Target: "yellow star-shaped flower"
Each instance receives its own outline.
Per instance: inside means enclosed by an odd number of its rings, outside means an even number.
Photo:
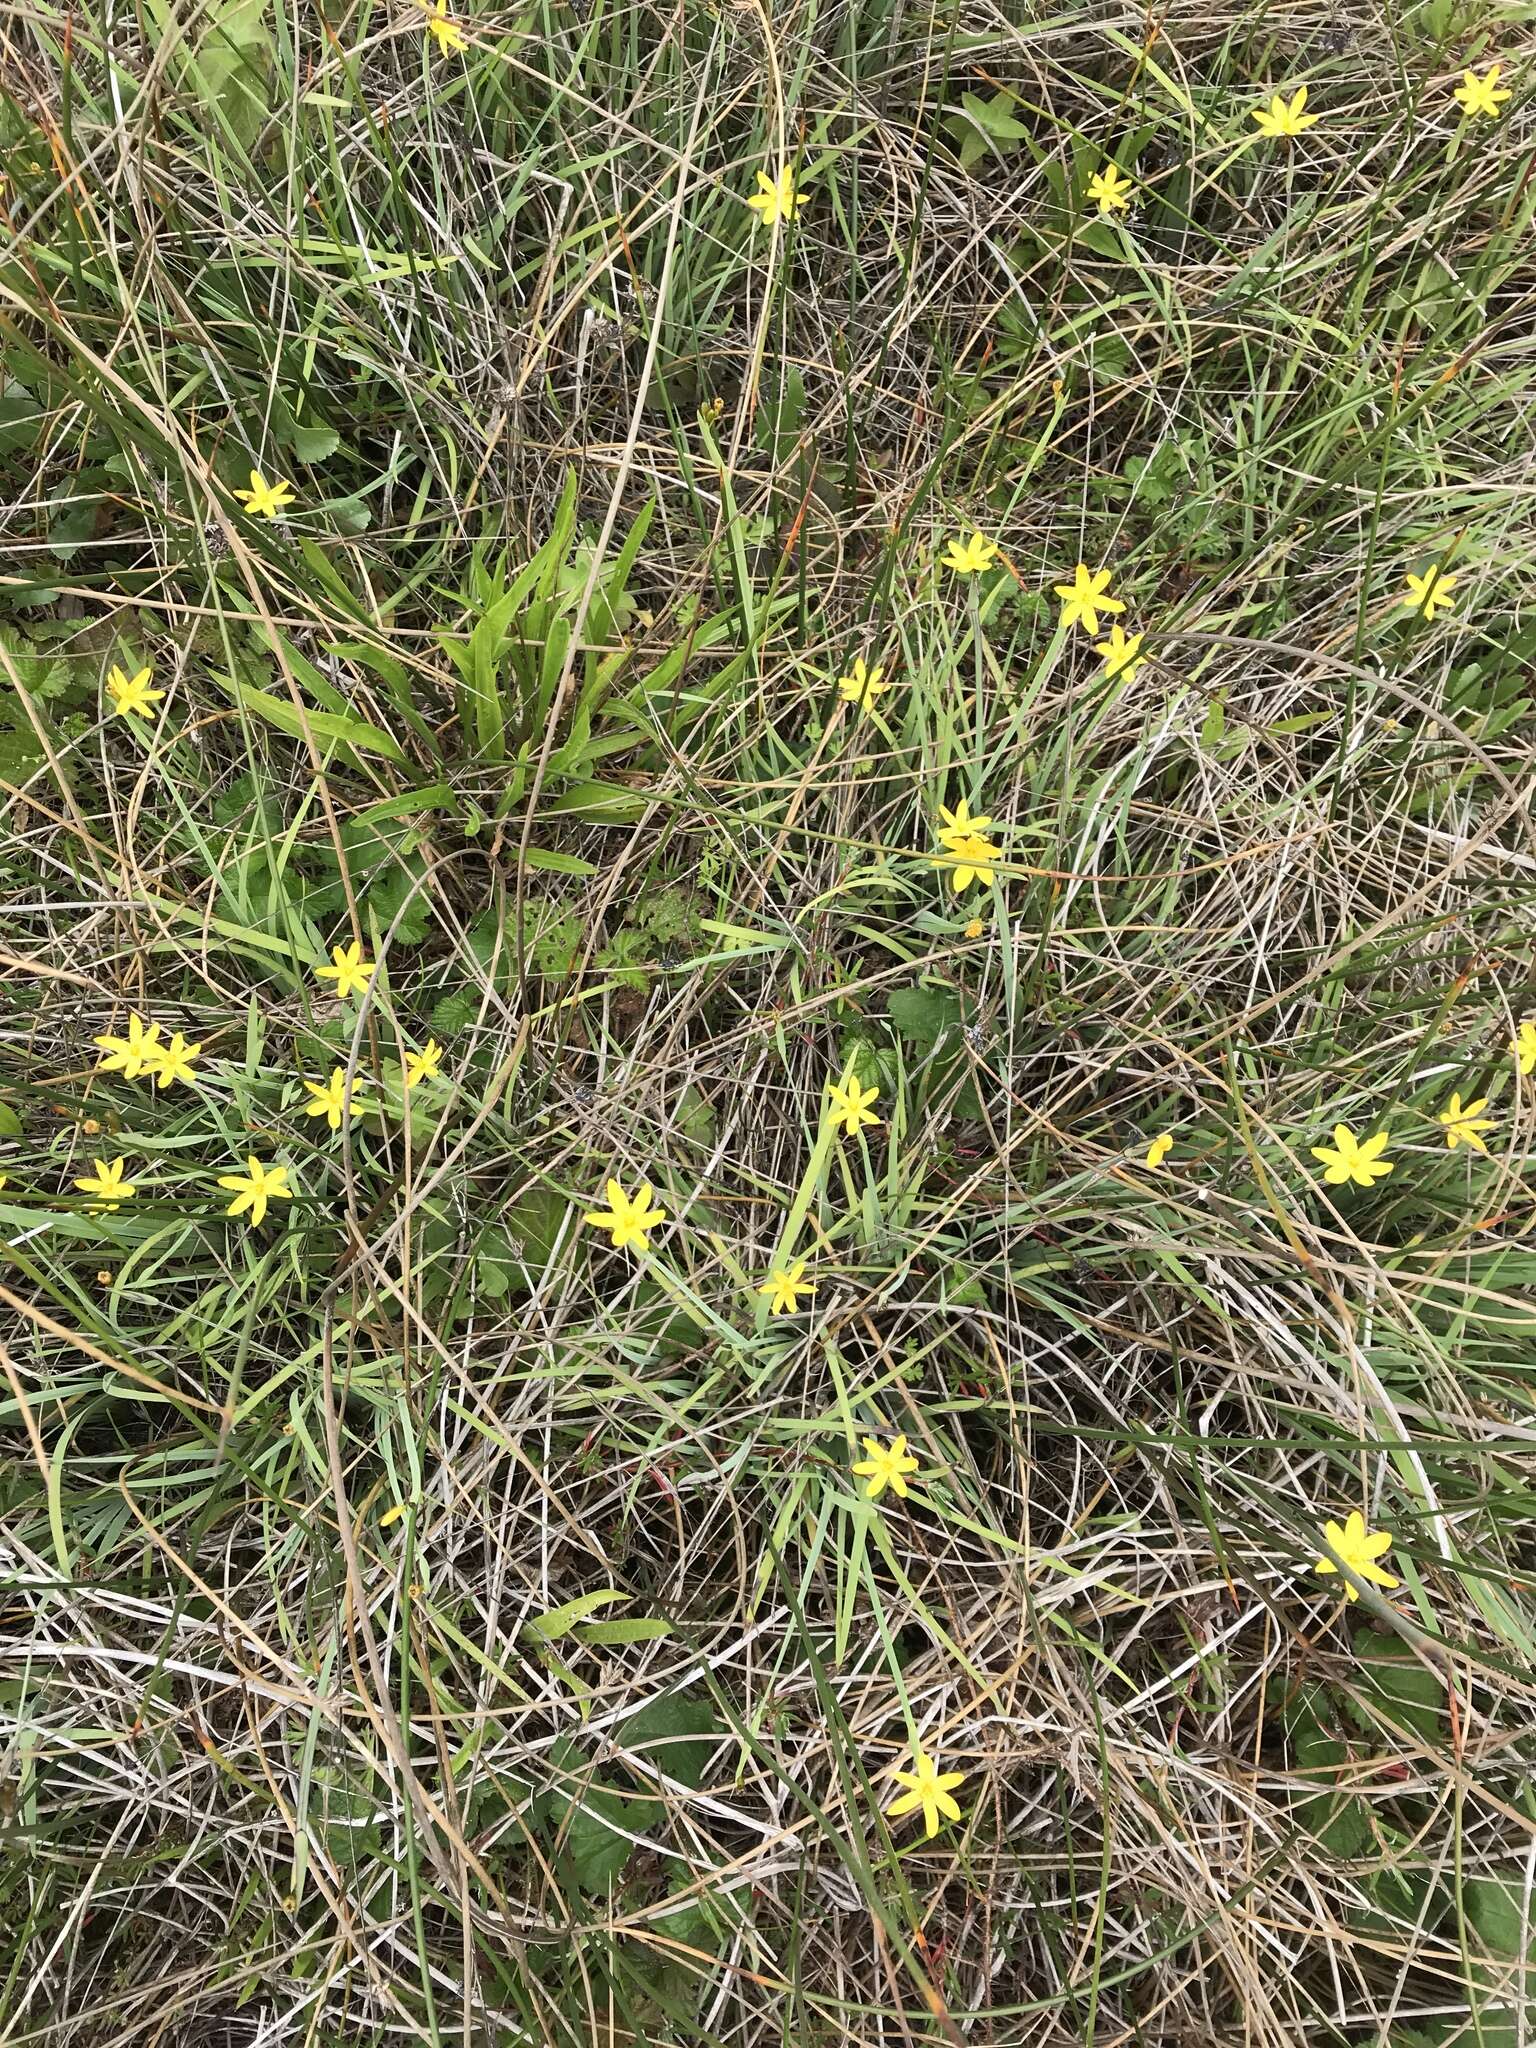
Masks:
[[[147,665],[129,677],[120,666],[114,665],[109,671],[106,681],[106,689],[113,702],[115,712],[121,716],[147,719],[152,716],[154,707],[166,695],[163,690],[150,687],[151,670]]]
[[[872,1085],[864,1090],[851,1069],[842,1081],[828,1083],[829,1114],[834,1125],[841,1124],[844,1136],[855,1137],[866,1126],[876,1126],[881,1121],[868,1108],[878,1097],[878,1088]]]
[[[441,54],[447,54],[467,49],[467,43],[462,31],[448,9],[446,0],[421,0],[427,15],[424,25],[428,34],[436,40]]]
[[[1117,165],[1107,161],[1102,170],[1089,179],[1087,194],[1089,200],[1095,202],[1101,215],[1128,210],[1135,187],[1133,181],[1123,177]]]
[[[870,707],[877,697],[893,686],[886,680],[883,667],[868,669],[862,656],[853,661],[850,671],[838,678],[838,689],[841,700],[862,709]]]
[[[137,1186],[125,1179],[125,1158],[120,1156],[109,1163],[100,1159],[93,1159],[94,1175],[75,1179],[74,1185],[83,1192],[99,1198],[90,1205],[94,1209],[117,1210],[123,1201],[133,1198]]]
[[[1117,623],[1111,626],[1108,639],[1095,642],[1095,651],[1104,656],[1104,673],[1109,679],[1121,678],[1131,683],[1146,664],[1146,658],[1138,655],[1145,636],[1141,633],[1127,635],[1123,628]]]
[[[162,1089],[178,1082],[193,1083],[196,1077],[191,1063],[202,1050],[201,1043],[189,1044],[181,1032],[177,1031],[165,1045],[155,1049],[146,1061],[146,1072],[152,1064],[154,1084]]]
[[[332,964],[315,969],[318,979],[335,980],[337,997],[344,1000],[355,990],[360,992],[367,989],[373,971],[372,966],[366,959],[360,942],[355,941],[347,946],[337,946],[332,949]]]
[[[866,1458],[850,1467],[853,1475],[867,1481],[865,1492],[870,1500],[876,1500],[888,1485],[900,1499],[908,1496],[907,1477],[919,1469],[919,1460],[909,1453],[905,1435],[898,1435],[886,1446],[870,1436],[863,1439]]]
[[[971,834],[962,838],[952,839],[941,853],[932,859],[932,866],[941,872],[949,872],[953,894],[964,894],[975,882],[990,885],[994,878],[998,850],[990,840],[978,834]]]
[[[403,1081],[407,1088],[414,1086],[423,1080],[437,1078],[444,1049],[430,1036],[426,1045],[421,1051],[408,1054],[403,1066]]]
[[[770,1298],[770,1314],[775,1316],[798,1313],[798,1296],[802,1293],[809,1295],[815,1292],[815,1284],[804,1279],[806,1261],[802,1259],[784,1267],[772,1268],[767,1280],[758,1287],[758,1293]]]
[[[956,1822],[961,1818],[960,1809],[951,1795],[954,1789],[964,1782],[965,1774],[961,1772],[939,1773],[937,1766],[920,1748],[914,1747],[912,1754],[913,1768],[911,1772],[896,1771],[892,1774],[898,1783],[909,1789],[887,1809],[889,1818],[896,1819],[921,1809],[924,1819],[926,1837],[931,1840],[939,1833],[941,1818]]]
[[[232,1218],[249,1211],[248,1221],[251,1227],[259,1226],[265,1216],[270,1200],[292,1200],[292,1191],[287,1183],[287,1168],[281,1165],[265,1168],[254,1155],[247,1155],[247,1174],[219,1176],[217,1185],[235,1195],[225,1213]]]
[[[796,189],[793,168],[787,161],[773,178],[760,169],[756,174],[758,190],[755,195],[748,198],[745,204],[758,213],[763,224],[771,228],[788,219],[792,219],[808,202],[810,194]]]
[[[1494,63],[1480,76],[1471,69],[1464,70],[1461,84],[1456,89],[1453,96],[1461,105],[1467,118],[1483,115],[1491,119],[1499,119],[1503,104],[1512,97],[1510,90],[1497,85],[1502,73],[1502,64]]]
[[[988,816],[972,816],[969,812],[968,801],[962,797],[952,809],[941,805],[939,809],[940,825],[937,835],[941,845],[953,848],[991,830],[994,821]]]
[[[1301,85],[1288,103],[1280,93],[1274,94],[1267,109],[1252,109],[1251,116],[1264,136],[1274,138],[1287,138],[1298,136],[1320,119],[1317,115],[1304,113],[1308,95],[1307,85]]]
[[[1146,1167],[1153,1170],[1158,1169],[1173,1147],[1175,1141],[1171,1133],[1163,1132],[1156,1135],[1149,1146],[1145,1158]]]
[[[160,1057],[159,1041],[160,1029],[158,1024],[147,1025],[136,1014],[129,1017],[126,1038],[108,1034],[95,1037],[93,1042],[105,1055],[98,1063],[98,1072],[120,1072],[128,1079],[135,1079],[146,1072],[153,1073]]]
[[[1340,1563],[1359,1577],[1389,1590],[1396,1589],[1401,1582],[1375,1562],[1391,1548],[1394,1539],[1387,1531],[1369,1532],[1362,1513],[1352,1510],[1343,1527],[1331,1520],[1324,1524],[1324,1539],[1336,1556],[1319,1556],[1312,1569],[1321,1576],[1340,1573]],[[1344,1588],[1348,1601],[1358,1600],[1358,1590],[1346,1580]]]
[[[1517,1061],[1519,1073],[1524,1077],[1536,1072],[1536,1020],[1526,1019],[1520,1025],[1516,1036],[1511,1042],[1511,1050]]]
[[[999,552],[995,543],[982,535],[979,530],[973,532],[969,540],[963,542],[957,538],[950,538],[943,559],[944,565],[960,575],[971,575],[983,573],[993,565]]]
[[[338,1066],[333,1069],[328,1082],[322,1085],[307,1080],[303,1083],[312,1099],[305,1105],[305,1114],[312,1117],[324,1116],[333,1132],[340,1129],[344,1116],[356,1114],[362,1107],[361,1096],[367,1084],[357,1077],[348,1083],[343,1069]]]
[[[1324,1180],[1326,1184],[1338,1186],[1352,1183],[1368,1189],[1377,1180],[1393,1171],[1393,1163],[1382,1156],[1389,1140],[1389,1134],[1383,1130],[1363,1142],[1358,1141],[1350,1128],[1340,1123],[1333,1128],[1334,1147],[1310,1147],[1313,1156],[1325,1167]]]
[[[258,470],[250,471],[250,490],[234,490],[233,496],[245,506],[250,516],[276,519],[294,499],[296,494],[289,483],[281,479],[269,485]]]
[[[1432,621],[1438,608],[1451,608],[1456,602],[1452,594],[1458,579],[1453,575],[1443,572],[1437,567],[1432,567],[1421,577],[1408,573],[1406,578],[1409,589],[1402,599],[1404,606],[1420,612],[1427,620]]]
[[[1453,1093],[1445,1112],[1441,1113],[1438,1120],[1446,1132],[1447,1149],[1454,1151],[1459,1143],[1485,1155],[1488,1150],[1481,1133],[1496,1128],[1496,1120],[1482,1117],[1479,1113],[1487,1106],[1487,1098],[1479,1098],[1463,1107],[1459,1093]]]
[[[1081,561],[1075,568],[1072,584],[1053,586],[1054,591],[1063,601],[1061,623],[1066,630],[1079,622],[1091,636],[1099,631],[1099,612],[1112,615],[1125,612],[1125,603],[1106,594],[1113,574],[1107,567],[1092,571]]]
[[[584,1221],[610,1232],[613,1248],[622,1250],[632,1245],[644,1252],[648,1250],[648,1233],[666,1221],[666,1212],[659,1208],[652,1208],[653,1188],[648,1184],[642,1184],[636,1196],[628,1197],[618,1179],[609,1178],[604,1187],[609,1206],[608,1211],[586,1211]]]

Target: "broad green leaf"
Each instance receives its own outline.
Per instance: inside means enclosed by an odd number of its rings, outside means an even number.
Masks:
[[[549,1641],[555,1641],[568,1634],[575,1625],[607,1605],[624,1600],[626,1596],[614,1588],[606,1588],[584,1594],[526,1624],[528,1628]]]
[[[625,1750],[647,1759],[660,1773],[696,1790],[701,1785],[723,1733],[710,1702],[674,1693],[651,1701],[623,1724],[620,1739]]]
[[[372,510],[366,501],[357,495],[332,502],[327,508],[327,516],[339,531],[349,534],[359,534],[366,531],[372,523]]]
[[[604,1892],[620,1877],[634,1846],[623,1829],[640,1832],[654,1815],[654,1802],[628,1797],[598,1783],[586,1790],[566,1825],[564,1839],[579,1884],[588,1891]]]
[[[1491,1961],[1474,1967],[1468,1994],[1476,2017],[1481,2048],[1515,2048],[1521,2037],[1516,2007],[1536,1965],[1536,1902],[1530,1901],[1523,1877],[1513,1870],[1509,1876],[1470,1877],[1461,1887],[1465,1916]],[[1499,1964],[1517,1965],[1514,1970],[1500,1971]],[[1524,2038],[1529,2039],[1529,2014]],[[1529,1994],[1525,1991],[1523,2001],[1529,2006]]]
[[[652,801],[648,793],[621,785],[598,780],[575,782],[544,807],[552,813],[586,818],[595,822],[613,824],[633,822],[642,816]]]
[[[290,438],[290,444],[297,460],[307,465],[323,463],[332,456],[340,445],[340,434],[329,427],[308,426],[295,428]]]
[[[1357,1683],[1345,1700],[1352,1715],[1365,1729],[1378,1729],[1380,1723],[1370,1708],[1388,1725],[1434,1746],[1444,1735],[1446,1726],[1444,1683],[1395,1635],[1365,1628],[1354,1637]]]
[[[948,1032],[956,1031],[962,1023],[963,1013],[959,997],[948,989],[915,987],[893,991],[887,999],[887,1011],[900,1036],[924,1048],[932,1048]]]
[[[654,1798],[622,1793],[608,1781],[594,1775],[573,1741],[564,1737],[552,1747],[548,1760],[549,1785],[534,1802],[533,1813],[543,1826],[553,1825],[583,1889],[604,1893],[621,1875],[633,1846],[624,1830],[640,1833],[655,1819],[658,1808]]]
[[[1293,1763],[1297,1773],[1303,1773],[1320,1789],[1297,1799],[1293,1810],[1298,1824],[1308,1829],[1331,1858],[1349,1860],[1364,1853],[1373,1836],[1364,1801],[1329,1784],[1329,1776],[1349,1763],[1348,1745],[1320,1728],[1307,1709],[1297,1717],[1293,1734]]]
[[[1030,130],[1011,110],[1014,104],[1012,96],[1002,91],[995,92],[990,99],[983,99],[974,92],[962,92],[961,103],[965,112],[986,135],[997,141],[1021,141],[1028,138]]]
[[[1467,1879],[1463,1886],[1463,1901],[1468,1922],[1475,1929],[1489,1953],[1497,1957],[1515,1959],[1523,1953],[1536,1928],[1526,1926],[1523,1909],[1524,1885],[1512,1878],[1479,1877]]]
[[[0,388],[0,454],[10,453],[34,445],[44,413],[37,403],[21,385],[12,383]]]
[[[409,790],[370,806],[358,813],[352,822],[360,827],[379,824],[398,817],[411,817],[428,810],[449,811],[457,808],[458,798],[447,783],[434,783],[417,790]]]
[[[49,550],[59,562],[67,564],[94,535],[102,499],[99,492],[92,490],[86,477],[72,477],[56,501],[58,508],[49,521],[47,539]]]
[[[596,864],[578,857],[555,850],[530,847],[525,857],[525,865],[545,871],[585,877],[595,874],[599,871]]]
[[[372,753],[403,764],[407,758],[398,743],[390,735],[360,719],[310,708],[303,719],[290,701],[261,690],[230,676],[214,677],[253,714],[294,738],[302,738],[306,721],[315,740],[348,746],[361,753]]]
[[[665,1639],[672,1633],[671,1624],[661,1619],[634,1618],[582,1624],[574,1632],[579,1640],[585,1646],[599,1646]]]
[[[266,112],[268,77],[271,69],[272,45],[267,23],[267,0],[208,0],[187,20],[176,20],[168,0],[147,0],[147,12],[156,32],[156,48],[170,43],[168,70],[180,91],[192,94],[208,112],[218,111],[240,139],[250,141]]]

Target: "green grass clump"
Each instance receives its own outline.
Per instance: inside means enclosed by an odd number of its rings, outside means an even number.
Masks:
[[[1048,2043],[1520,2044],[1531,2030],[1535,1569],[1531,699],[1533,35],[1518,15],[1431,0],[1385,15],[963,11],[554,8],[285,14],[257,0],[79,15],[45,1],[7,18],[0,108],[0,1910],[0,2038],[19,2044]],[[1353,1514],[1393,1539],[1375,1582],[1313,1570]],[[1057,596],[1081,566],[1119,607],[1085,632]],[[1269,138],[1251,115],[1305,85],[1310,127]],[[1495,62],[1511,97],[1489,118],[1453,95]],[[896,1811],[929,1763],[960,1811]],[[261,1218],[230,1203],[254,1164],[283,1175]],[[150,671],[137,716],[108,683]]]

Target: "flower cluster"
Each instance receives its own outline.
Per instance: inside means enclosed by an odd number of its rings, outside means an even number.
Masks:
[[[1321,116],[1307,111],[1308,87],[1302,83],[1288,99],[1281,92],[1274,93],[1266,106],[1252,109],[1250,115],[1261,137],[1290,142],[1318,124]],[[1494,62],[1481,74],[1466,68],[1452,96],[1461,107],[1465,118],[1499,119],[1505,102],[1512,97],[1510,90],[1499,85],[1503,65]]]
[[[1323,1180],[1329,1186],[1353,1185],[1368,1188],[1394,1171],[1395,1162],[1385,1155],[1391,1136],[1385,1128],[1362,1140],[1342,1122],[1333,1127],[1331,1146],[1311,1146],[1312,1155],[1324,1167]],[[1496,1119],[1481,1115],[1489,1103],[1486,1095],[1464,1103],[1459,1092],[1453,1092],[1436,1120],[1443,1130],[1447,1149],[1454,1152],[1460,1146],[1486,1156],[1488,1150],[1484,1134],[1496,1128]],[[1529,1073],[1536,1064],[1536,1032],[1528,1023],[1511,1045],[1522,1074]]]
[[[103,1034],[92,1040],[104,1055],[98,1063],[99,1072],[119,1072],[127,1079],[149,1078],[154,1087],[163,1088],[180,1082],[190,1084],[195,1080],[194,1060],[202,1051],[202,1043],[189,1043],[179,1030],[162,1042],[159,1024],[147,1024],[135,1014],[129,1016],[126,1036]]]
[[[1248,110],[1259,138],[1291,143],[1319,124],[1321,115],[1307,111],[1310,88],[1303,82],[1288,95],[1276,90],[1266,103]],[[769,229],[794,219],[812,195],[797,187],[793,166],[785,160],[772,175],[761,169],[756,172],[756,190],[745,202]],[[1512,91],[1499,83],[1504,67],[1495,61],[1481,75],[1468,67],[1453,94],[1466,119],[1499,119]],[[1135,182],[1114,159],[1106,158],[1088,180],[1085,194],[1101,217],[1129,212],[1136,190]],[[444,51],[465,48],[464,38],[447,13],[447,0],[419,0],[427,12],[426,26]],[[985,559],[961,563],[951,558],[950,565],[970,574],[989,565]],[[971,545],[989,546],[976,534]]]
[[[618,1178],[609,1176],[603,1189],[607,1207],[585,1210],[584,1222],[608,1235],[614,1249],[648,1254],[651,1234],[668,1220],[666,1211],[655,1203],[655,1191],[649,1182],[642,1182],[632,1195]],[[880,1097],[877,1086],[863,1083],[851,1065],[840,1078],[826,1082],[825,1129],[829,1136],[858,1137],[881,1122],[873,1107]],[[885,1448],[875,1438],[865,1438],[867,1461],[852,1467],[855,1474],[868,1480],[867,1497],[875,1500],[888,1486],[900,1499],[907,1496],[906,1476],[917,1470],[917,1460],[909,1455],[905,1436],[898,1436]],[[808,1299],[816,1293],[816,1283],[806,1278],[807,1260],[782,1256],[756,1290],[766,1300],[770,1317],[799,1314],[802,1295]]]
[[[940,806],[937,835],[940,851],[933,861],[934,867],[949,874],[952,890],[958,897],[977,882],[991,884],[999,851],[989,836],[995,822],[988,816],[972,816],[966,799],[961,798],[953,809]]]
[[[1353,1185],[1368,1189],[1394,1172],[1396,1162],[1387,1156],[1390,1134],[1385,1128],[1361,1139],[1348,1124],[1338,1123],[1332,1128],[1332,1145],[1314,1145],[1308,1149],[1322,1167],[1324,1185],[1339,1187]],[[1486,1095],[1464,1102],[1459,1091],[1453,1091],[1436,1117],[1449,1152],[1462,1148],[1487,1156],[1485,1134],[1497,1128],[1497,1119],[1482,1115],[1490,1100]],[[1509,1045],[1520,1076],[1536,1074],[1536,1018],[1522,1021]],[[1145,1166],[1154,1170],[1160,1168],[1174,1147],[1174,1136],[1165,1130],[1153,1138],[1145,1154]]]
[[[130,1013],[124,1033],[102,1033],[93,1040],[101,1055],[95,1071],[147,1082],[161,1090],[177,1084],[195,1086],[201,1078],[195,1063],[204,1048],[201,1042],[190,1042],[179,1029],[163,1038],[161,1025]],[[244,1174],[220,1176],[217,1185],[233,1194],[225,1213],[231,1217],[246,1216],[252,1227],[261,1223],[271,1202],[293,1198],[286,1164],[264,1165],[256,1155],[248,1155]],[[305,1116],[323,1119],[333,1133],[365,1107],[369,1083],[336,1065],[324,1083],[300,1077],[309,1099],[304,1105]],[[75,1186],[90,1197],[92,1210],[114,1213],[137,1194],[139,1183],[128,1179],[126,1156],[111,1160],[93,1159],[93,1174],[76,1179]],[[339,999],[368,990],[374,971],[359,941],[334,947],[330,964],[314,968],[318,981],[332,983]],[[407,1052],[401,1064],[400,1085],[403,1093],[439,1076],[444,1048],[431,1036],[420,1050]]]
[[[931,865],[949,877],[952,892],[959,897],[977,883],[991,885],[1000,851],[988,834],[994,826],[991,817],[972,816],[965,798],[952,809],[939,807],[938,848]],[[1100,632],[1101,620],[1110,621],[1127,609],[1124,601],[1110,594],[1112,571],[1078,562],[1071,582],[1052,586],[1061,601],[1061,623],[1066,630],[1080,625],[1091,639]],[[1110,679],[1132,682],[1147,662],[1140,652],[1144,634],[1127,634],[1119,623],[1111,624],[1106,639],[1094,641],[1095,651],[1104,657],[1103,673]],[[988,570],[1000,554],[995,544],[977,531],[966,541],[950,539],[943,563],[957,574],[972,576]]]
[[[1288,97],[1276,91],[1266,104],[1249,110],[1259,138],[1291,142],[1318,124],[1322,116],[1306,111],[1310,89],[1303,83]],[[1464,70],[1461,83],[1452,94],[1468,120],[1478,117],[1499,119],[1504,104],[1512,97],[1510,90],[1499,85],[1503,67],[1495,62],[1481,75],[1470,69]],[[1127,212],[1135,195],[1135,184],[1115,161],[1107,159],[1088,181],[1087,196],[1102,217]]]
[[[1066,631],[1079,624],[1092,639],[1099,631],[1101,612],[1109,619],[1126,612],[1125,602],[1108,594],[1112,576],[1110,569],[1090,570],[1085,563],[1078,563],[1071,583],[1053,586],[1055,593],[1062,601],[1061,624]],[[1103,672],[1109,680],[1133,681],[1147,662],[1140,652],[1144,637],[1142,633],[1128,635],[1120,624],[1112,623],[1105,640],[1094,639],[1094,651],[1104,656]]]
[[[1102,661],[1105,680],[1132,684],[1147,665],[1144,631],[1126,630],[1127,602],[1112,593],[1113,571],[1078,561],[1069,581],[1053,584],[1064,635],[1081,629]],[[147,1082],[152,1091],[198,1087],[203,1044],[131,1013],[123,1032],[97,1036],[98,1072]],[[938,807],[933,864],[957,897],[994,883],[1002,856],[995,821],[960,799]],[[1347,1602],[1359,1599],[1361,1584],[1394,1592],[1401,1583],[1382,1563],[1395,1541],[1354,1509],[1342,1524],[1328,1519],[1314,1573],[1340,1577]],[[913,1737],[908,1768],[891,1772],[902,1793],[886,1809],[893,1820],[921,1814],[926,1839],[963,1817],[953,1792],[965,1782],[964,1771],[945,1771]],[[605,1205],[584,1210],[584,1222],[607,1236],[614,1252],[649,1256],[652,1236],[670,1221],[650,1182],[642,1179],[632,1195],[617,1176],[604,1183]],[[1326,1186],[1371,1188],[1395,1172],[1387,1128],[1362,1136],[1340,1121],[1329,1144],[1310,1147]],[[862,1436],[863,1456],[848,1467],[868,1504],[908,1501],[921,1464],[904,1434]],[[217,1186],[231,1197],[224,1213],[257,1228],[274,1205],[295,1199],[288,1164],[246,1153],[242,1170],[217,1175]],[[879,1089],[851,1067],[827,1085],[819,1147],[840,1136],[863,1146],[866,1131],[880,1128]],[[323,1081],[301,1076],[304,1115],[336,1133],[369,1108],[371,1082],[335,1064]],[[772,1319],[800,1316],[818,1293],[807,1264],[786,1241],[755,1291]],[[769,231],[793,223],[811,201],[789,160],[756,172],[756,189],[743,203]],[[1291,144],[1319,124],[1305,83],[1250,110],[1258,138]],[[112,665],[103,685],[116,717],[150,722],[166,699],[150,667]],[[1437,1115],[1447,1149],[1487,1154],[1486,1135],[1498,1127],[1485,1095],[1464,1101],[1458,1090]],[[91,1160],[92,1171],[72,1183],[96,1213],[117,1213],[140,1192],[126,1155]],[[341,1002],[368,994],[375,972],[359,941],[338,945],[314,974]],[[1456,576],[1438,560],[1408,577],[1401,604],[1429,624],[1456,604]],[[1499,119],[1511,96],[1496,62],[1480,74],[1467,69],[1453,95],[1467,121]],[[836,678],[839,699],[853,714],[869,714],[893,685],[872,649]],[[251,468],[248,487],[230,493],[250,520],[278,521],[298,499],[292,483]],[[976,529],[948,539],[941,565],[958,577],[980,578],[1003,559],[997,542]],[[1107,157],[1087,181],[1087,198],[1102,218],[1129,213],[1138,188],[1119,163]],[[469,51],[469,41],[446,0],[418,0],[423,32],[443,58]],[[431,1037],[402,1061],[399,1088],[411,1091],[439,1078],[444,1049]],[[1536,1073],[1536,1019],[1521,1024],[1512,1047],[1521,1076]],[[1160,1171],[1176,1145],[1171,1131],[1155,1134],[1144,1155],[1147,1169]]]

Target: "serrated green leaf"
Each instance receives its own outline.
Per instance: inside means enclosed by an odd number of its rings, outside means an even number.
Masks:
[[[330,503],[327,509],[328,517],[339,532],[354,535],[365,532],[372,524],[372,509],[365,500],[356,495]]]
[[[339,448],[341,440],[340,434],[329,427],[313,426],[300,426],[294,428],[288,437],[288,443],[298,461],[307,465],[313,465],[327,461]]]
[[[631,1798],[596,1784],[582,1794],[581,1804],[570,1814],[563,1841],[572,1861],[577,1881],[585,1891],[604,1892],[620,1877],[634,1846],[623,1829],[640,1832],[654,1811],[654,1802]]]
[[[429,1018],[430,1033],[441,1041],[449,1042],[473,1023],[479,1006],[479,1000],[470,990],[455,990],[442,998],[434,1005]]]
[[[892,991],[887,1000],[887,1012],[900,1035],[910,1042],[931,1049],[946,1033],[959,1029],[963,1019],[963,1009],[959,997],[948,989],[915,987]]]
[[[363,898],[367,917],[383,931],[393,929],[396,942],[407,945],[418,945],[425,939],[432,912],[432,902],[428,893],[416,885],[426,872],[424,860],[418,855],[412,855],[375,879]]]

